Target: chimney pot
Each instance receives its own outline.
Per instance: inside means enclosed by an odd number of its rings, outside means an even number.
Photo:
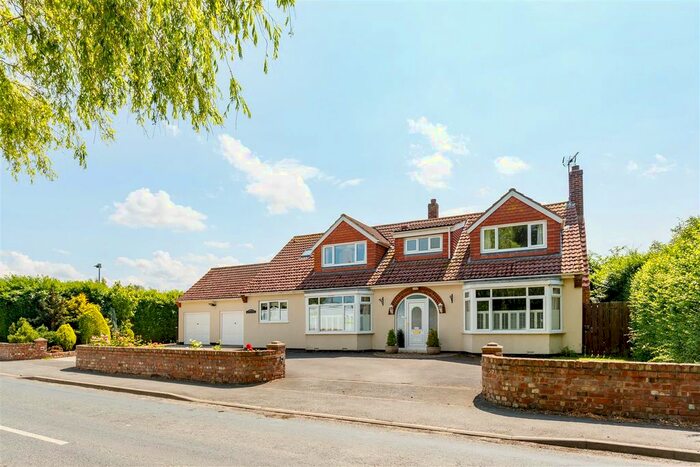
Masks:
[[[438,218],[439,216],[439,204],[435,201],[437,200],[433,198],[428,205],[428,218],[431,219]]]

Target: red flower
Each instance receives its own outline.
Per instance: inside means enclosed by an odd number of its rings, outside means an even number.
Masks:
[[[248,343],[245,345],[245,349],[248,351],[252,351],[254,350],[252,344]]]

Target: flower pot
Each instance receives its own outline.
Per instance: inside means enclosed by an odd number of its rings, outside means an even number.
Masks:
[[[390,354],[394,354],[398,353],[398,346],[386,346],[385,349],[385,353]]]
[[[435,355],[440,353],[441,349],[440,347],[427,347],[426,350],[427,354],[431,355]]]

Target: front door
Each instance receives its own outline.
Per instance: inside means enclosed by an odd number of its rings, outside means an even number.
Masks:
[[[415,350],[425,350],[428,328],[428,304],[426,299],[419,299],[417,300],[407,300],[406,305],[408,326],[408,337],[407,348]]]

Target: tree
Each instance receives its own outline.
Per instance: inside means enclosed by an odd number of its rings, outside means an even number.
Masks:
[[[611,255],[604,257],[594,254],[590,255],[589,262],[591,269],[591,294],[593,299],[600,302],[619,301],[628,301],[632,280],[635,274],[648,259],[648,254],[638,252],[637,250],[625,247],[619,247],[611,250]]]
[[[66,308],[66,301],[55,288],[49,290],[47,295],[39,300],[37,304],[37,315],[32,322],[36,325],[44,325],[50,330],[55,330],[60,326],[65,323],[68,318],[68,312]]]
[[[700,217],[692,217],[677,227],[669,244],[659,248],[642,267],[632,281],[630,326],[631,330],[633,355],[637,358],[645,360],[687,362],[700,362]]]
[[[265,41],[264,73],[268,71],[268,56],[277,57],[282,29],[275,15],[288,27],[294,0],[277,0],[274,14],[266,9],[263,0],[228,1],[224,0],[175,0],[93,1],[8,0],[0,4],[0,150],[14,178],[24,171],[33,180],[37,174],[50,178],[55,177],[48,151],[69,150],[82,167],[86,167],[87,151],[82,134],[91,129],[105,141],[115,139],[111,119],[126,106],[140,125],[180,119],[188,121],[196,131],[222,123],[231,106],[250,117],[250,111],[242,95],[242,86],[233,74],[233,62],[244,57],[244,49]],[[224,67],[229,70],[228,103],[223,111],[217,106],[221,93],[217,83],[217,72]]]

